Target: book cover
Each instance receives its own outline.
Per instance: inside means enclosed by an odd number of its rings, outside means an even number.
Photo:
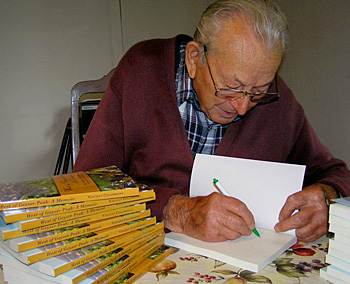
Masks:
[[[164,245],[158,249],[151,253],[151,255],[147,258],[139,265],[135,267],[130,271],[114,282],[117,284],[129,284],[133,283],[154,267],[172,253],[172,249],[169,247]]]
[[[14,251],[9,248],[1,241],[2,247],[6,250],[12,255],[21,261],[26,264],[30,264],[55,256],[77,249],[81,248],[100,241],[135,230],[141,228],[151,225],[156,223],[155,217],[148,218],[134,221],[104,230],[92,232],[78,237],[55,243],[19,253]]]
[[[117,280],[128,271],[134,268],[141,263],[155,250],[161,247],[164,243],[164,233],[156,238],[150,241],[145,245],[125,256],[118,260],[113,262],[103,269],[81,282],[81,284],[96,284],[105,283],[103,284],[113,283]]]
[[[78,267],[78,268],[70,270],[60,276],[62,276],[62,283],[66,284],[85,283],[90,283],[101,282],[105,280],[112,273],[116,271],[120,271],[128,265],[132,260],[137,259],[141,259],[141,261],[145,258],[144,254],[154,250],[162,245],[164,241],[164,233],[163,233],[154,238],[151,240],[147,241],[135,248],[128,250],[128,253],[111,252],[95,260]]]
[[[124,234],[77,250],[71,251],[61,255],[39,262],[39,268],[40,272],[47,274],[51,276],[56,276],[61,274],[67,271],[78,267],[84,264],[102,256],[112,251],[119,250],[129,244],[135,242],[140,239],[144,237],[150,237],[155,236],[161,234],[164,230],[164,223],[158,223],[153,225]]]
[[[146,248],[144,248],[137,253],[133,254],[135,255],[129,257],[130,261],[121,269],[118,269],[118,267],[113,267],[109,272],[105,274],[107,276],[105,277],[101,277],[96,281],[95,281],[91,283],[98,284],[102,283],[107,284],[113,284],[128,271],[135,269],[135,268],[146,260],[153,251],[159,249],[163,244],[164,246],[164,235],[163,235],[161,240],[157,243],[150,247],[146,250]],[[114,263],[110,266],[114,266],[115,264]]]
[[[4,242],[10,247],[10,248],[17,252],[21,252],[46,245],[83,235],[87,233],[84,227],[76,227],[72,227],[64,228],[60,230],[51,231],[27,236],[13,239]],[[146,210],[138,212],[132,213],[125,215],[123,215],[113,218],[113,225],[117,225],[143,218],[150,216],[150,210]],[[88,231],[91,232],[91,230]]]
[[[77,202],[103,199],[120,197],[137,195],[139,191],[135,181],[115,166],[112,166],[104,168],[96,169],[85,172],[79,172],[50,177],[42,179],[28,181],[0,184],[0,210],[12,208],[20,208],[37,207],[58,204],[64,204]]]
[[[32,269],[33,265],[29,266],[22,263],[17,260],[9,255],[6,258],[6,252],[0,249],[0,262],[3,266],[4,278],[8,283],[25,284],[32,283],[49,284],[58,283],[62,283],[61,275],[56,277],[49,276]],[[152,252],[150,256],[142,263],[138,266],[132,269],[131,273],[126,272],[126,274],[117,281],[115,282],[121,284],[132,283],[141,276],[139,272],[141,267],[145,267],[143,263],[147,264],[149,261],[154,259],[156,262],[153,266],[159,262],[165,259],[171,252],[171,248],[163,246],[153,252]],[[147,271],[145,268],[145,273],[146,272],[153,267],[151,266]],[[131,282],[127,280],[130,278]]]
[[[133,206],[116,204],[112,205],[94,208],[89,209],[85,210],[75,211],[71,213],[62,214],[58,215],[30,220],[20,221],[17,223],[21,231],[24,231],[40,227],[47,226],[52,224],[59,223],[78,218],[90,216],[91,221],[102,219],[109,218],[108,216],[112,217],[124,214],[127,214],[135,211],[134,207],[142,206],[140,205]],[[146,208],[135,210],[138,211],[143,210]]]
[[[94,215],[90,215],[81,217],[66,221],[52,224],[23,231],[20,230],[18,223],[6,224],[0,219],[0,233],[4,241],[13,238],[46,232],[64,228],[69,227],[83,225],[88,223],[95,222],[95,223],[100,220],[109,219],[121,215],[120,211],[119,210],[114,210]],[[145,204],[139,204],[126,209],[123,208],[119,209],[126,213],[130,213],[140,211],[145,209]],[[103,221],[98,224],[101,226],[105,224]]]
[[[278,233],[259,228],[260,237],[258,237],[253,234],[249,236],[243,236],[235,240],[231,240],[223,242],[206,242],[192,238],[186,235],[172,232],[166,234],[165,241],[166,245],[175,247],[218,260],[237,267],[255,272],[259,272],[291,246],[295,244],[298,239],[294,236]]]
[[[70,204],[64,204],[48,206],[39,207],[23,208],[7,209],[0,211],[0,215],[7,224],[14,222],[46,217],[54,215],[69,213],[76,211],[115,204],[129,203],[135,201],[139,201],[139,203],[155,200],[155,195],[154,190],[147,186],[143,184],[137,184],[140,190],[139,194],[134,196],[123,197],[107,199],[90,201],[76,203]]]

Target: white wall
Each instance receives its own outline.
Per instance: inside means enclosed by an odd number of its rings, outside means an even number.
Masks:
[[[1,13],[0,24],[0,99],[0,182],[42,177],[53,174],[54,169],[66,121],[70,115],[70,90],[77,81],[99,78],[116,64],[116,54],[122,55],[119,29],[116,25],[119,21],[118,5],[115,1],[105,0],[88,0],[80,1],[62,0],[58,1],[54,0],[0,0],[0,9]]]
[[[122,10],[124,41],[125,50],[127,49],[137,42],[152,38],[163,38],[172,37],[178,34],[186,34],[193,36],[197,24],[206,7],[211,4],[214,0],[122,0]]]
[[[1,17],[0,22],[0,158],[0,182],[22,180],[47,176],[53,173],[66,121],[70,115],[70,90],[75,83],[80,81],[100,78],[116,65],[123,53],[133,44],[141,40],[158,37],[170,37],[180,33],[192,34],[203,10],[213,0],[83,0],[79,1],[67,0],[0,0]],[[346,0],[277,0],[289,18],[291,35],[291,48],[282,69],[282,74],[304,107],[321,140],[331,149],[334,154],[350,163],[349,151],[350,147],[350,103],[348,74],[350,65],[348,51],[350,40],[350,26],[348,14],[350,1]]]
[[[303,106],[314,128],[320,139],[332,152],[336,156],[346,161],[350,166],[350,78],[350,19],[349,15],[350,9],[350,0],[293,0],[276,0],[287,16],[289,23],[291,42],[290,49],[281,70],[281,74]]]
[[[73,85],[80,81],[100,78],[115,66],[125,51],[133,44],[141,40],[158,37],[171,37],[183,32],[192,35],[202,12],[212,0],[85,0],[81,1],[63,0],[0,0],[0,36],[1,40],[0,49],[0,182],[15,181],[43,177],[53,174],[66,122],[70,114],[70,92]]]

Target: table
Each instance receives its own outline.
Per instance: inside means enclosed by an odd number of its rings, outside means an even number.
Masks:
[[[233,266],[182,250],[174,249],[174,253],[168,256],[166,260],[162,262],[163,268],[158,269],[154,272],[149,272],[136,282],[136,284],[161,283],[212,283],[224,284],[266,283],[274,284],[285,283],[298,283],[302,284],[309,283],[320,284],[329,282],[319,276],[319,269],[325,266],[324,260],[328,245],[328,237],[324,237],[312,243],[300,243],[294,246],[281,255],[278,259],[265,268],[259,273],[252,273]],[[0,284],[4,283],[1,270],[0,275]]]
[[[149,272],[136,282],[137,284],[158,283],[223,283],[227,284],[240,283],[305,283],[329,283],[319,276],[319,269],[325,266],[324,260],[328,245],[328,237],[323,237],[316,241],[311,243],[298,243],[284,253],[277,259],[258,273],[254,273],[208,258],[182,250],[174,249],[174,253],[169,256],[161,263],[163,267],[160,267],[153,272]]]

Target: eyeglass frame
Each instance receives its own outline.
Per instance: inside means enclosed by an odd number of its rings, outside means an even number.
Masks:
[[[207,47],[203,44],[204,49],[204,53],[209,73],[213,83],[215,90],[215,96],[221,99],[230,100],[232,101],[241,99],[247,96],[248,96],[251,102],[263,104],[265,103],[269,103],[276,99],[280,97],[280,95],[278,83],[278,77],[276,72],[273,82],[270,84],[269,88],[275,83],[276,88],[277,92],[273,93],[274,92],[257,92],[253,93],[245,90],[240,90],[228,88],[219,88],[216,83],[213,77],[209,63],[207,52],[208,54]],[[223,91],[227,91],[235,93],[243,93],[242,96],[238,96],[237,98],[230,97],[228,96],[224,97],[218,96],[218,92],[219,93]],[[263,97],[259,99],[255,99],[253,98],[257,95],[263,95]],[[267,97],[265,96],[268,95]]]

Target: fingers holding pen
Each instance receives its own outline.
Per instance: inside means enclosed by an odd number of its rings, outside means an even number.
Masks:
[[[241,228],[242,225],[245,230],[248,225],[249,232],[247,231],[245,232],[247,233],[242,235],[249,235],[251,231],[255,228],[255,223],[254,218],[252,214],[245,204],[239,200],[233,197],[230,197],[230,195],[225,188],[219,181],[218,179],[214,178],[213,181],[214,186],[216,187],[219,192],[226,196],[230,198],[227,209],[237,216],[241,218],[239,219],[235,218],[235,221],[242,221],[245,223],[240,226]]]
[[[227,211],[231,214],[227,214],[229,219],[228,221],[229,227],[235,228],[239,228],[239,232],[243,235],[250,235],[252,230],[255,228],[255,221],[253,216],[251,212],[245,204],[241,201],[233,197],[225,197],[227,200],[227,204],[225,204]]]
[[[235,198],[222,195],[215,192],[205,197],[198,197],[194,198],[196,205],[186,214],[184,226],[186,235],[188,235],[196,237],[206,241],[221,241],[229,239],[235,239],[243,235],[250,235],[253,227],[254,229],[254,220],[253,216],[244,203]]]

